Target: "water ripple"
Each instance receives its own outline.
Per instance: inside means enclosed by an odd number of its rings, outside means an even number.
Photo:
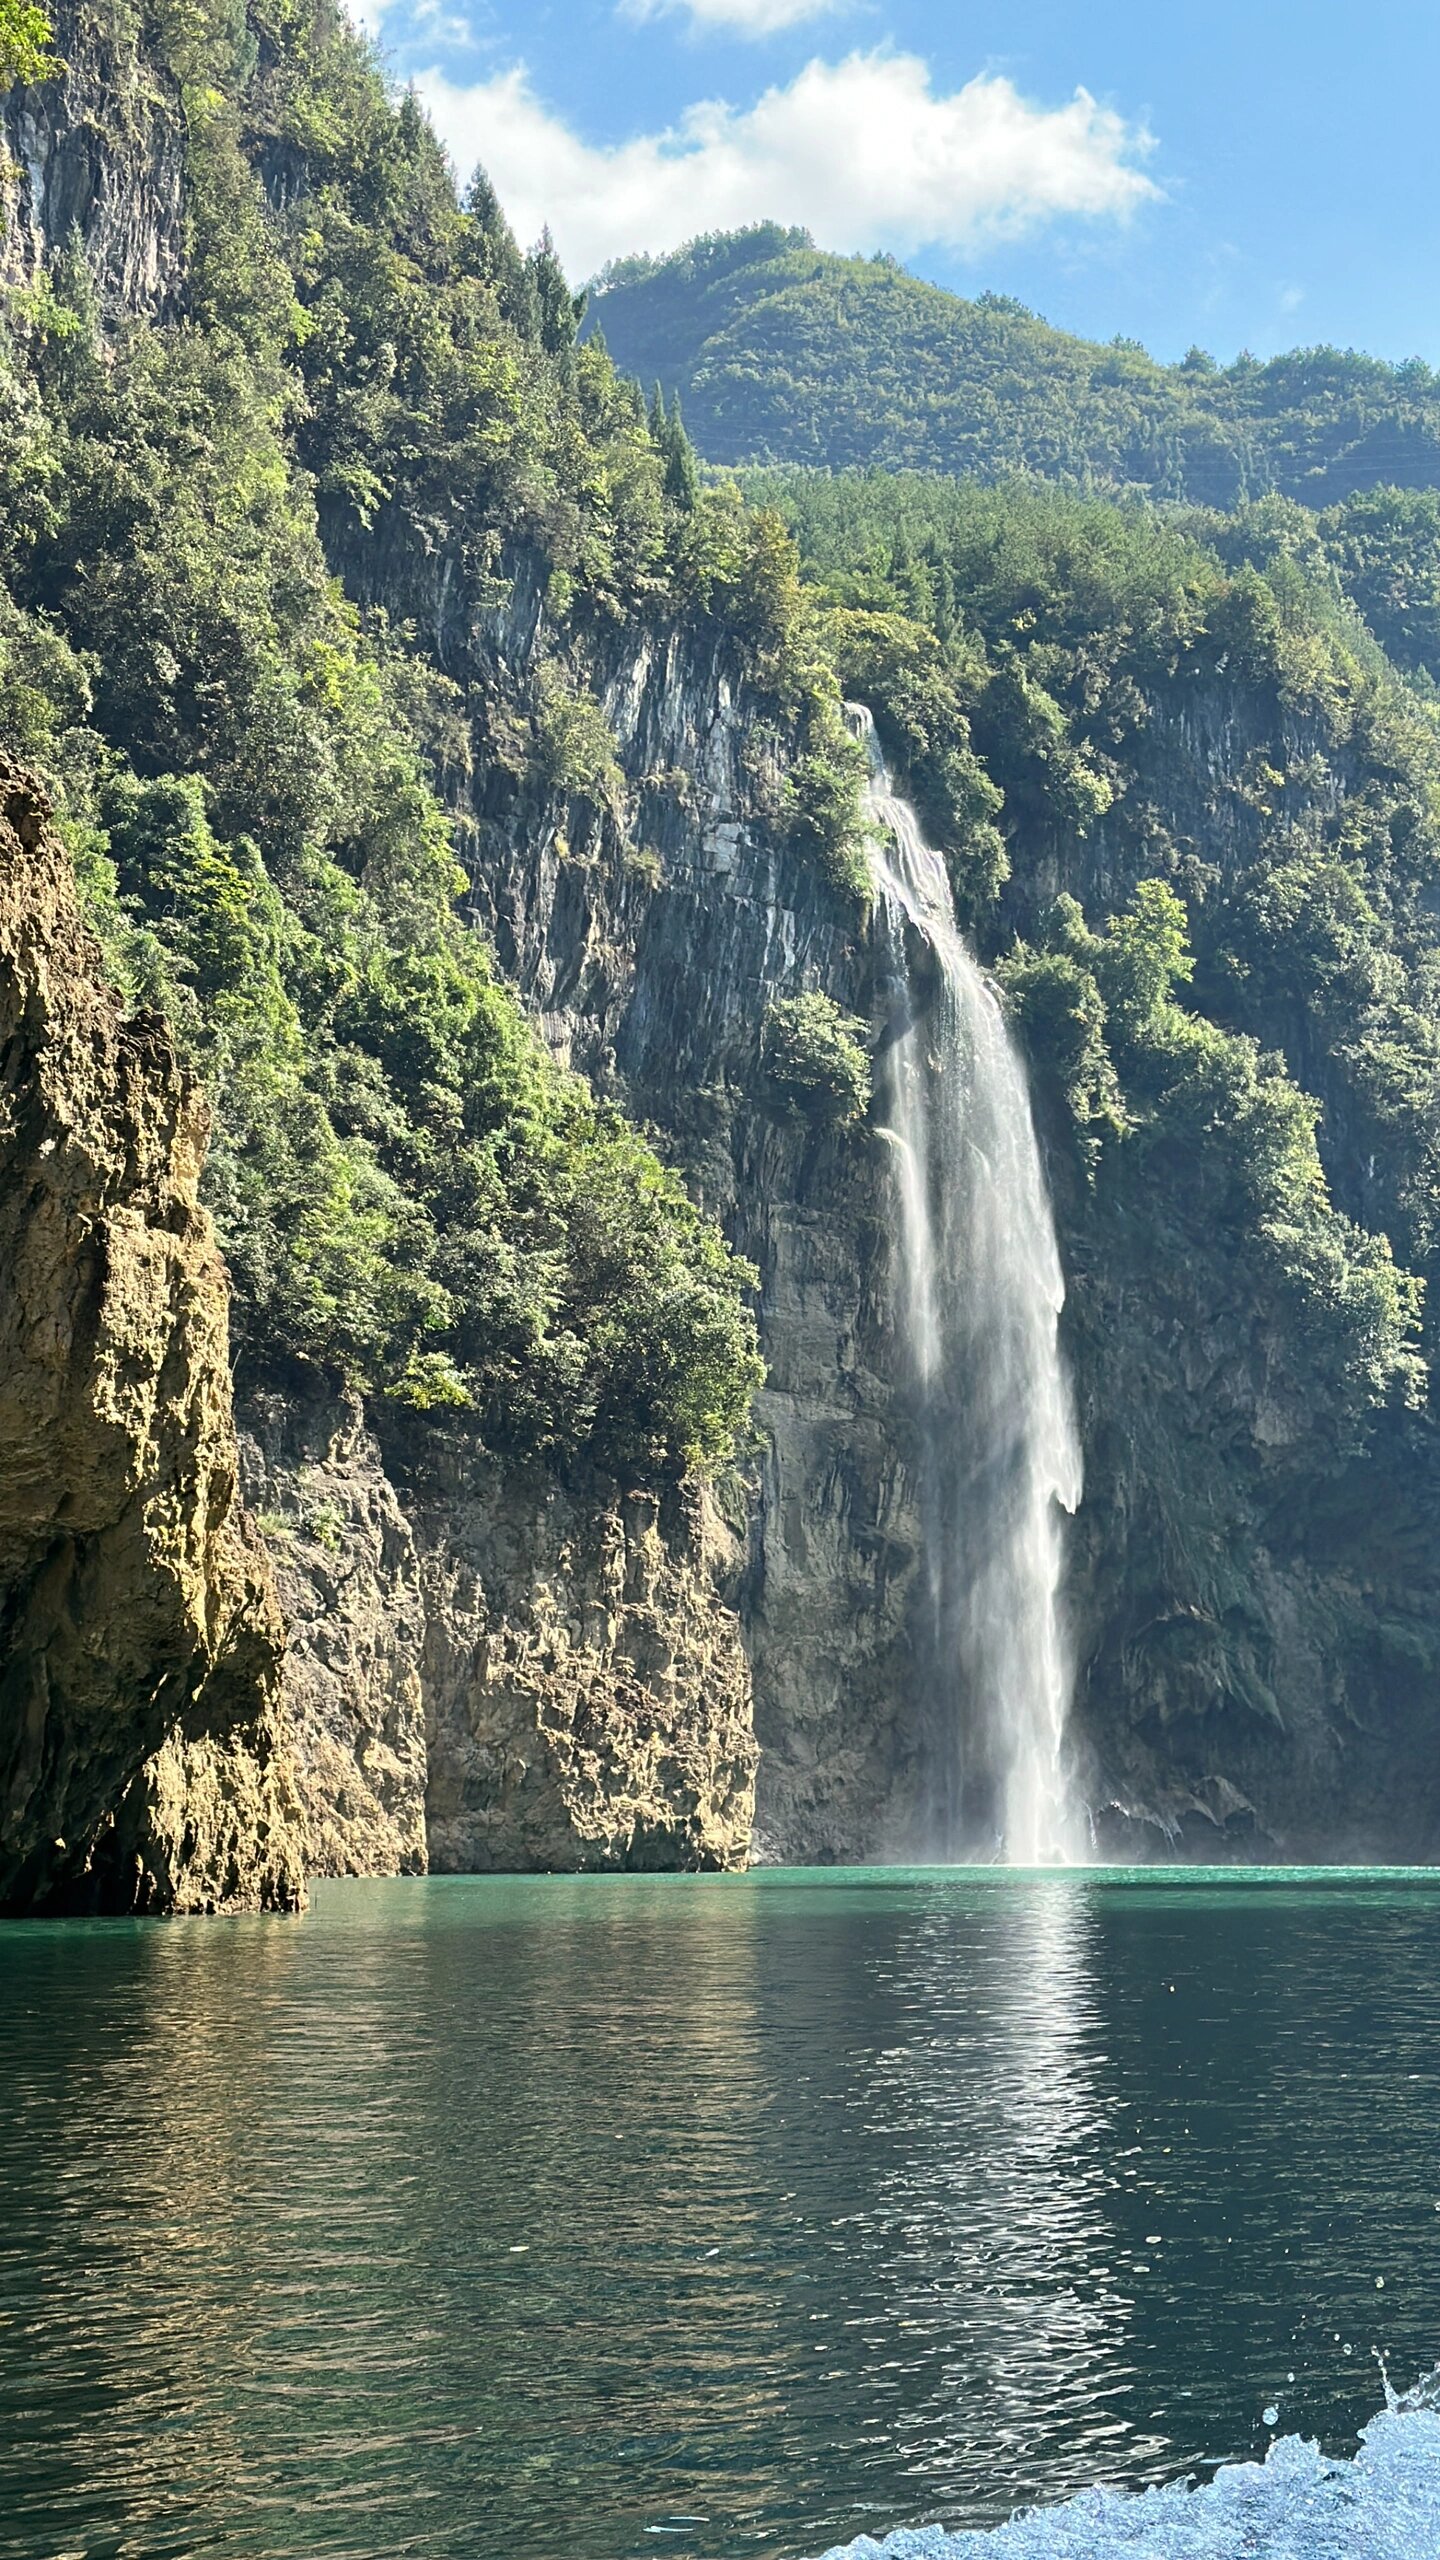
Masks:
[[[7,2560],[470,2560],[514,2548],[533,2560],[615,2560],[664,2548],[705,2560],[808,2553],[901,2526],[993,2531],[1020,2505],[1064,2506],[1097,2480],[1132,2489],[1264,2452],[1273,2435],[1312,2434],[1347,2455],[1374,2399],[1373,2346],[1412,2372],[1435,2362],[1440,2239],[1439,1892],[1426,1882],[1265,1886],[924,1875],[467,1882],[325,1888],[307,1921],[0,1928],[0,2551]]]

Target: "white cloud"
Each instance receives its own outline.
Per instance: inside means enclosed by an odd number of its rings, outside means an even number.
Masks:
[[[622,0],[622,14],[641,21],[684,9],[697,29],[717,29],[751,38],[763,38],[827,13],[838,0]]]
[[[474,50],[478,40],[475,28],[468,17],[448,8],[442,0],[347,0],[351,17],[364,33],[383,44],[396,33],[403,48],[414,50],[420,45],[439,41],[454,51]],[[397,29],[390,23],[398,19],[403,22]]]
[[[806,226],[829,249],[912,251],[931,244],[964,251],[1060,217],[1122,220],[1160,192],[1135,163],[1151,148],[1150,137],[1081,90],[1059,108],[1037,107],[1003,77],[982,74],[951,95],[935,93],[927,64],[913,56],[874,51],[831,64],[813,60],[788,87],[772,87],[747,111],[714,100],[690,107],[678,128],[599,148],[586,142],[536,97],[521,66],[479,84],[461,85],[434,69],[415,83],[463,176],[483,161],[522,242],[548,222],[569,273],[584,278],[613,256],[669,250],[697,234],[767,219]]]

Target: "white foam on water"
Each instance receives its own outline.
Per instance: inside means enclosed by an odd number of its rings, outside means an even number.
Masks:
[[[1358,2452],[1350,2459],[1326,2456],[1314,2443],[1290,2435],[1274,2441],[1264,2462],[1226,2466],[1208,2483],[1177,2482],[1138,2493],[1093,2488],[1062,2507],[1020,2515],[996,2530],[949,2533],[939,2527],[900,2531],[879,2542],[865,2537],[825,2555],[825,2560],[1440,2560],[1440,2375],[1397,2398],[1362,2431]]]

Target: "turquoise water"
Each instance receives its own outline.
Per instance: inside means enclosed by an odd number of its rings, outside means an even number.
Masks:
[[[1031,2502],[1060,2512],[1001,2534],[994,2560],[1024,2554],[1359,2553],[1429,2560],[1440,2550],[1440,2419],[1383,2419],[1350,2472],[1283,2440],[1307,2436],[1344,2458],[1382,2401],[1374,2349],[1405,2384],[1440,2362],[1440,1876],[1288,1877],[834,1873],[715,1879],[485,1879],[322,1887],[307,1920],[0,1927],[0,2552],[28,2560],[533,2555],[533,2560],[614,2560],[635,2553],[808,2555],[899,2528],[991,2529]],[[1269,2467],[1139,2505],[1076,2497],[1264,2461]],[[1284,2541],[1313,2492],[1370,2538],[1328,2541],[1320,2507]],[[1272,2524],[1238,2523],[1222,2501],[1263,2496]]]

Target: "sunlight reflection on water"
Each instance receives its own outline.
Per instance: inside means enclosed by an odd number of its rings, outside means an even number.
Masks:
[[[698,1879],[483,1879],[324,1888],[305,1923],[43,1924],[0,1928],[0,2552],[377,2559],[522,2551],[545,2560],[612,2560],[636,2552],[806,2554],[901,2525],[994,2528],[1019,2504],[1061,2505],[1096,2479],[1139,2485],[1265,2451],[1264,2410],[1344,2451],[1374,2404],[1373,2345],[1411,2374],[1435,2362],[1440,2182],[1434,1987],[1440,1976],[1440,1879],[1186,1879],[935,1873]]]

